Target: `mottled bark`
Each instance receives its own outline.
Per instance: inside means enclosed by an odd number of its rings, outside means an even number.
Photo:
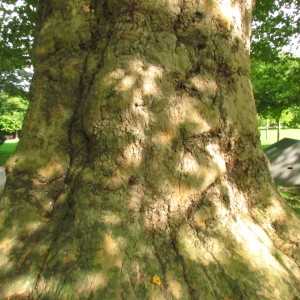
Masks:
[[[31,89],[31,101],[18,150],[7,165],[8,181],[1,201],[0,222],[0,298],[18,299],[296,299],[299,294],[299,220],[280,198],[271,180],[266,159],[260,147],[255,109],[249,76],[249,41],[252,5],[251,1],[118,0],[46,0],[40,1],[38,30],[34,51],[35,74]]]

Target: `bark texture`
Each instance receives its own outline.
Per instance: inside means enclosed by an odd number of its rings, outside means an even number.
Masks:
[[[249,76],[249,41],[252,5],[250,0],[225,1],[205,0],[42,0],[39,7],[38,31],[34,51],[35,73],[31,88],[31,101],[21,140],[16,153],[7,165],[8,179],[1,201],[0,224],[0,296],[8,299],[298,299],[300,278],[299,219],[281,200],[271,179],[265,157],[260,147],[255,108]]]

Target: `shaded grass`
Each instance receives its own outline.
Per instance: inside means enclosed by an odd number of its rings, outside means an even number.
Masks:
[[[300,214],[300,186],[296,186],[284,187],[280,186],[279,185],[278,190],[281,195],[286,201],[291,208],[298,214]],[[278,129],[274,128],[268,130],[268,136],[266,139],[266,132],[265,128],[260,128],[260,135],[261,145],[263,149],[277,142],[277,130]],[[300,140],[300,129],[281,129],[280,132],[280,140],[284,138],[290,138]]]
[[[15,151],[16,148],[18,143],[19,142],[16,141],[12,142],[6,142],[1,145],[0,146],[0,166],[4,166],[6,163],[6,162]]]
[[[291,208],[298,214],[300,214],[300,186],[283,187],[281,186],[279,187],[278,188],[279,192],[281,195],[286,201]]]
[[[275,128],[269,129],[268,132],[268,137],[266,137],[266,132],[265,128],[260,128],[260,136],[261,144],[263,149],[271,145],[276,142],[277,142],[277,129]],[[300,129],[280,129],[280,140],[284,138],[300,139]]]

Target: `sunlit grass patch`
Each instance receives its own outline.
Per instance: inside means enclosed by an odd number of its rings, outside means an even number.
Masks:
[[[300,186],[293,186],[291,187],[279,187],[278,189],[282,197],[286,200],[289,205],[296,213],[300,214]]]
[[[277,142],[277,129],[275,128],[269,129],[268,132],[268,137],[266,137],[266,130],[261,128],[260,129],[260,139],[262,147],[263,148],[265,148]],[[300,141],[300,129],[280,129],[280,140],[284,138],[299,139]]]
[[[18,141],[13,141],[15,142],[7,142],[3,143],[0,147],[0,166],[4,166],[6,162],[15,151],[16,147],[17,147]]]

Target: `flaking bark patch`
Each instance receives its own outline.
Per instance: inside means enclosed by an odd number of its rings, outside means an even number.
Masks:
[[[293,299],[299,292],[299,257],[295,254],[299,248],[299,220],[283,204],[271,181],[266,159],[260,149],[255,108],[249,78],[249,19],[250,3],[235,3],[225,12],[223,2],[209,1],[91,1],[82,0],[75,4],[69,1],[48,1],[40,4],[38,31],[34,54],[35,74],[31,89],[31,103],[18,150],[8,164],[8,181],[1,201],[0,220],[0,294],[2,298],[47,299]]]

